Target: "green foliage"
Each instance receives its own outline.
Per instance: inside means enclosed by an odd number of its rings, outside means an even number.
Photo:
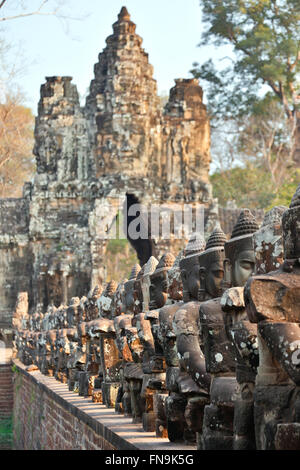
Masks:
[[[293,171],[286,180],[279,188],[279,189],[275,195],[274,199],[272,201],[272,205],[270,205],[267,209],[271,208],[275,205],[282,205],[289,206],[289,205],[294,194],[300,181],[300,170],[298,169],[294,171]]]
[[[202,36],[201,46],[211,43],[217,46],[230,46],[230,62],[228,66],[216,68],[214,62],[210,60],[201,65],[194,63],[193,75],[209,82],[208,103],[214,115],[231,116],[241,115],[248,112],[260,100],[264,90],[265,84],[280,101],[285,110],[286,114],[290,117],[296,108],[296,96],[299,90],[300,56],[299,52],[300,34],[300,0],[221,0],[201,0],[203,19],[206,28]]]
[[[132,266],[138,262],[137,256],[135,250],[131,246],[127,239],[113,239],[109,241],[107,248],[106,253],[107,281],[114,280],[119,280],[127,278],[131,270]]]
[[[236,167],[230,170],[222,171],[224,172],[218,171],[211,176],[211,182],[213,186],[214,197],[217,197],[219,202],[220,206],[226,206],[227,201],[234,200],[238,207],[259,208],[264,208],[270,205],[274,197],[274,193],[272,191],[272,183],[269,174],[249,163],[244,168],[240,167]]]
[[[228,201],[234,200],[238,207],[269,209],[276,205],[284,205],[289,206],[292,197],[300,181],[300,170],[291,172],[277,191],[271,179],[271,175],[263,169],[249,163],[244,167],[236,167],[230,170],[215,172],[211,177],[211,182],[213,186],[214,197],[218,198],[220,206],[225,206]]]
[[[11,368],[12,372],[15,373],[19,373],[19,370],[15,364],[13,364],[13,366]]]
[[[10,418],[2,419],[0,421],[0,435],[8,435],[12,434],[12,417],[8,417]]]

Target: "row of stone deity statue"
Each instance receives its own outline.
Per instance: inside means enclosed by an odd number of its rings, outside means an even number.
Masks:
[[[170,253],[164,254],[159,261],[152,256],[143,267],[134,266],[128,280],[96,287],[85,297],[72,299],[68,306],[49,307],[46,313],[28,314],[26,293],[19,293],[14,319],[17,356],[26,365],[35,364],[42,372],[68,384],[69,389],[115,409],[117,413],[132,417],[133,423],[141,423],[145,431],[155,431],[157,437],[166,437],[171,441],[192,443],[202,450],[243,449],[300,449],[300,189],[300,184],[289,207],[277,206],[267,213],[260,229],[249,209],[242,209],[229,240],[217,226],[206,242],[196,232],[176,258]]]

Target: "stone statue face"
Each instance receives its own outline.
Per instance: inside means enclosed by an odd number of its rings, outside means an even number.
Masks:
[[[124,286],[125,292],[125,299],[126,313],[133,313],[134,305],[134,280],[129,280],[131,281],[127,281]]]
[[[167,271],[165,270],[159,273],[156,273],[150,276],[151,281],[150,290],[150,309],[157,309],[163,307],[167,301],[168,293],[167,276],[166,278]]]
[[[206,292],[213,298],[219,297],[222,292],[221,284],[224,276],[223,261],[220,256],[220,260],[212,263],[209,266],[206,270],[206,274],[205,281]]]
[[[194,257],[187,262],[186,258],[184,266],[185,267],[181,266],[181,274],[183,285],[184,291],[188,293],[190,299],[198,300],[198,296],[200,288],[200,267],[196,257]]]
[[[248,278],[254,273],[255,269],[255,257],[254,250],[245,250],[236,254],[236,257],[232,269],[232,274],[233,286],[240,287],[244,286]]]

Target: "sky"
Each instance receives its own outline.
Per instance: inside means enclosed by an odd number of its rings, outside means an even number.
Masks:
[[[60,11],[70,17],[66,22],[53,16],[32,16],[1,22],[6,42],[17,45],[19,58],[26,66],[17,79],[26,97],[26,103],[36,116],[41,84],[45,82],[45,76],[62,75],[72,76],[82,99],[82,105],[91,80],[93,79],[93,66],[98,60],[98,55],[106,45],[105,40],[112,32],[112,27],[122,6],[126,6],[133,22],[137,25],[136,31],[143,39],[143,47],[149,55],[149,62],[154,66],[154,77],[157,81],[159,94],[166,95],[174,84],[174,78],[191,78],[190,70],[195,61],[202,63],[213,55],[220,54],[212,47],[198,48],[203,29],[199,0],[83,0],[65,0]],[[12,9],[21,3],[26,7],[25,12],[38,7],[42,0],[6,0],[7,4],[0,10],[1,16],[16,14],[21,8]],[[48,10],[60,0],[48,0]],[[10,58],[16,60],[12,50]]]

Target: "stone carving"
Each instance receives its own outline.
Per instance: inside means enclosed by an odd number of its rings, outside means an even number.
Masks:
[[[242,378],[237,380],[235,373],[237,362],[233,331],[242,327],[246,329],[245,337],[251,336],[252,330],[248,331],[244,323],[247,319],[244,307],[243,292],[243,286],[249,276],[254,272],[255,262],[253,240],[253,234],[258,228],[256,221],[248,209],[241,210],[241,212],[230,239],[225,242],[224,278],[222,287],[227,288],[222,297],[206,301],[201,304],[199,317],[202,342],[205,356],[207,373],[211,373],[210,404],[205,407],[204,411],[202,441],[202,446],[205,450],[214,449],[232,449],[234,444],[233,430],[234,412],[234,405],[239,389],[239,382],[245,380]],[[249,340],[250,351],[255,342]]]
[[[289,209],[284,212],[282,219],[284,255],[284,262],[278,269],[267,274],[258,275],[250,278],[245,287],[245,301],[249,320],[258,326],[259,364],[256,380],[254,395],[255,434],[257,449],[295,449],[299,450],[299,370],[299,295],[300,291],[299,242],[300,185],[292,199]]]
[[[141,395],[145,400],[145,406],[143,414],[143,427],[145,431],[154,431],[156,427],[156,415],[154,411],[154,400],[157,393],[165,390],[165,361],[159,335],[159,308],[163,307],[168,301],[167,276],[168,271],[173,264],[175,259],[171,253],[166,253],[161,258],[158,263],[156,259],[150,258],[145,266],[144,275],[142,278],[142,292],[146,295],[142,305],[149,308],[141,313],[136,317],[136,322],[138,333],[143,349],[142,367],[143,371],[143,378]]]
[[[0,306],[1,323],[10,324],[16,296],[19,291],[28,292],[30,311],[35,312],[39,303],[44,314],[48,305],[67,305],[72,297],[86,295],[92,287],[103,283],[105,275],[106,227],[110,227],[119,210],[119,198],[147,205],[154,202],[168,206],[174,202],[202,203],[205,207],[206,232],[218,214],[208,177],[210,161],[210,135],[209,122],[202,98],[202,90],[196,79],[176,79],[166,107],[162,112],[152,67],[142,46],[142,39],[136,32],[136,27],[126,9],[122,9],[96,65],[85,105],[81,107],[76,86],[69,76],[48,76],[42,85],[36,121],[34,150],[37,170],[32,183],[25,183],[23,197],[15,200],[7,199],[0,200],[0,266],[10,287],[9,296],[3,284]],[[175,240],[166,248],[166,240],[152,240],[132,241],[142,266],[152,254],[157,258],[177,244]],[[7,252],[13,262],[7,264]]]
[[[167,420],[167,426],[169,439],[173,441],[184,439],[190,441],[195,440],[195,433],[189,427],[186,419],[185,412],[189,398],[195,395],[199,390],[198,385],[189,377],[184,359],[184,353],[189,354],[190,348],[186,349],[186,347],[190,341],[186,334],[185,326],[189,323],[191,333],[191,322],[193,322],[194,310],[198,312],[199,308],[198,301],[198,295],[200,287],[198,256],[205,247],[204,239],[198,234],[194,233],[191,237],[185,249],[185,256],[182,256],[179,262],[179,266],[182,282],[182,288],[184,304],[178,304],[169,310],[165,309],[161,317],[164,329],[168,331],[168,336],[173,337],[171,332],[174,328],[174,338],[176,335],[176,351],[177,357],[173,354],[169,355],[166,381],[169,394],[165,401]],[[198,348],[195,352],[195,356],[200,350],[200,361],[205,359],[199,348],[199,342]],[[170,329],[171,317],[173,321],[172,328]]]

